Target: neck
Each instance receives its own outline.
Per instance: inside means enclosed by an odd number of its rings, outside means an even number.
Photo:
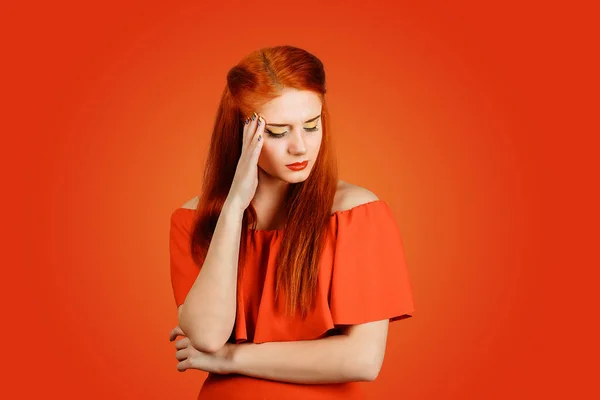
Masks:
[[[257,226],[261,229],[277,229],[280,227],[272,225],[279,225],[282,219],[284,197],[290,183],[280,180],[269,175],[259,167],[258,170],[258,185],[252,203],[253,207],[256,209],[258,220]]]

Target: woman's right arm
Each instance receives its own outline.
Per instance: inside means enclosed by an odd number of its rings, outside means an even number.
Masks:
[[[215,352],[224,346],[230,337],[235,323],[237,299],[237,281],[240,244],[243,215],[254,196],[258,185],[258,160],[263,144],[262,137],[265,121],[255,113],[252,119],[248,118],[243,129],[243,137],[242,150],[230,190],[221,211],[202,267],[182,306],[182,311],[178,321],[180,327],[189,339],[193,347],[203,352]]]
[[[178,321],[180,327],[189,339],[194,348],[204,352],[214,352],[221,348],[229,338],[233,329],[236,313],[237,278],[243,210],[226,201],[219,217],[202,267],[182,306]]]

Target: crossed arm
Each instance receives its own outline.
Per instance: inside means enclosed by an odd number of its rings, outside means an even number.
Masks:
[[[384,356],[389,320],[378,321],[344,327],[342,334],[315,340],[282,342],[271,342],[258,344],[252,343],[243,343],[236,346],[233,358],[234,372],[253,377],[296,383],[337,383],[353,381],[371,381],[375,380],[380,370]]]
[[[374,381],[378,375],[384,359],[389,321],[389,319],[354,325],[341,326],[341,334],[314,340],[278,342],[234,344],[231,372],[248,376],[285,382],[311,384],[337,383],[355,381]]]

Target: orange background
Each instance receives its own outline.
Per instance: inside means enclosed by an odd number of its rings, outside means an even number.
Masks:
[[[593,368],[597,369],[596,279],[586,271],[600,264],[591,250],[597,241],[596,148],[590,137],[598,134],[596,33],[592,31],[593,13],[578,5],[563,9],[540,5],[397,2],[243,2],[64,2],[4,7],[2,24],[4,115],[2,170],[4,184],[5,270],[3,297],[4,389],[14,398],[194,399],[206,374],[200,371],[176,372],[175,348],[167,336],[177,321],[168,268],[169,213],[197,194],[213,121],[228,69],[252,49],[286,43],[310,50],[326,64],[328,96],[342,179],[366,187],[391,204],[403,236],[416,307],[414,318],[392,324],[384,366],[376,382],[364,385],[370,398],[439,399],[589,398]]]

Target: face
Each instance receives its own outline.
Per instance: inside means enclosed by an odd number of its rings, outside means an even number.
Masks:
[[[263,136],[264,142],[258,162],[258,166],[267,174],[277,179],[290,183],[297,183],[307,179],[315,163],[320,147],[322,138],[321,117],[322,104],[318,95],[310,91],[301,91],[293,89],[286,89],[280,96],[264,104],[257,112],[261,116],[265,119],[265,132]],[[287,167],[288,164],[298,163],[308,161],[307,166],[300,170],[294,170]]]

